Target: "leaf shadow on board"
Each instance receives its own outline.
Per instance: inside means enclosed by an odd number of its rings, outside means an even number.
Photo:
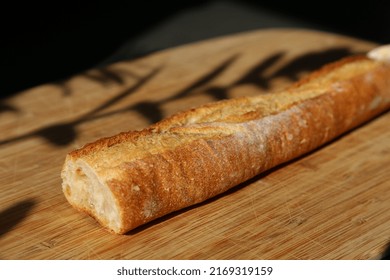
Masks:
[[[277,52],[270,55],[255,65],[246,72],[238,79],[225,86],[218,86],[212,85],[213,81],[223,74],[228,69],[240,58],[239,54],[232,55],[220,63],[215,67],[200,77],[190,85],[179,91],[172,93],[167,97],[158,101],[142,101],[105,114],[96,115],[90,119],[94,119],[107,117],[110,115],[122,113],[128,111],[135,111],[148,120],[149,123],[155,123],[166,117],[163,113],[163,108],[166,103],[184,98],[191,95],[195,96],[200,93],[207,95],[216,101],[229,98],[229,94],[230,90],[237,86],[248,84],[252,85],[262,90],[269,90],[271,86],[270,81],[276,78],[283,77],[293,82],[295,82],[300,75],[319,68],[325,64],[353,54],[355,54],[347,47],[337,47],[319,51],[309,52],[295,58],[288,62],[269,76],[265,74],[272,67],[287,55],[285,52]]]
[[[341,46],[318,51],[308,52],[292,59],[274,71],[270,74],[266,74],[273,66],[281,61],[287,54],[281,51],[273,53],[255,65],[236,80],[225,86],[219,86],[213,85],[214,80],[226,72],[241,55],[235,54],[227,58],[218,65],[209,71],[185,88],[171,94],[169,96],[158,101],[152,101],[144,100],[107,112],[103,112],[120,102],[126,97],[135,92],[142,86],[152,79],[161,69],[161,67],[153,69],[146,75],[142,77],[131,74],[137,81],[134,85],[120,92],[115,96],[94,108],[85,114],[72,121],[55,123],[11,138],[0,140],[0,145],[6,144],[27,139],[33,137],[37,137],[42,138],[52,145],[57,146],[63,146],[71,143],[79,136],[78,125],[94,120],[108,117],[113,115],[131,111],[136,112],[150,123],[155,123],[166,117],[162,111],[166,103],[193,95],[195,96],[200,93],[208,95],[215,101],[229,98],[229,92],[237,86],[249,84],[264,90],[270,89],[270,80],[281,77],[294,82],[303,74],[318,68],[325,64],[336,60],[346,56],[354,54],[348,47]],[[123,84],[123,80],[121,73],[117,73],[107,69],[99,69],[88,74],[89,79],[102,84],[102,86],[110,83]],[[0,100],[0,110],[17,113],[23,111],[19,108],[13,107],[5,102],[7,100]],[[64,95],[68,95],[72,94],[69,88],[64,87]],[[60,82],[57,86],[61,86]]]
[[[390,241],[387,245],[387,246],[382,254],[380,259],[383,260],[390,260]]]
[[[12,229],[26,218],[32,209],[36,204],[36,201],[33,199],[27,199],[17,203],[10,207],[0,212],[0,238],[4,235],[12,230]]]
[[[78,135],[77,127],[79,124],[106,116],[107,115],[99,115],[100,112],[114,105],[135,91],[156,75],[160,70],[160,68],[155,68],[151,72],[145,76],[141,78],[132,86],[124,90],[117,95],[105,102],[89,111],[83,115],[72,121],[66,122],[59,122],[46,126],[42,127],[30,132],[17,136],[3,140],[0,140],[0,145],[6,144],[27,139],[33,137],[39,137],[45,139],[50,144],[57,146],[64,146],[69,144],[76,139],[77,139]]]
[[[292,81],[296,81],[300,78],[300,74],[309,72],[314,71],[318,69],[324,65],[338,60],[345,57],[358,54],[347,47],[336,47],[325,50],[319,51],[315,51],[304,54],[294,59],[273,73],[272,77],[285,77]]]

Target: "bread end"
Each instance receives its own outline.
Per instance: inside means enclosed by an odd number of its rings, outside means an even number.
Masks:
[[[109,188],[105,183],[100,181],[91,167],[81,159],[73,159],[72,156],[68,155],[65,161],[61,176],[62,176],[62,189],[65,196],[69,203],[75,208],[80,211],[85,212],[96,219],[101,224],[108,229],[116,233],[122,233],[122,227],[120,211],[114,196]]]

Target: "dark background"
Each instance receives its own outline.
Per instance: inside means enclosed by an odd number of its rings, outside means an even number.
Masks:
[[[47,82],[60,80],[90,68],[97,67],[119,60],[134,58],[161,49],[218,36],[269,27],[289,27],[308,28],[348,35],[384,44],[390,41],[389,1],[277,1],[255,1],[251,0],[237,1],[210,1],[195,1],[121,1],[55,1],[51,4],[37,1],[22,2],[14,1],[0,7],[1,24],[1,64],[0,97],[8,96],[24,89]]]

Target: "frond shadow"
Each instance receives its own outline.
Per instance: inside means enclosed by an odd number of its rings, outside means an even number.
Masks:
[[[277,52],[269,56],[243,74],[236,80],[225,86],[216,86],[212,84],[215,79],[224,74],[225,71],[230,68],[239,57],[239,54],[232,55],[215,67],[182,90],[174,92],[167,97],[158,101],[142,101],[107,112],[102,112],[119,103],[126,97],[135,92],[142,86],[152,79],[162,68],[153,69],[150,73],[143,77],[130,73],[137,81],[133,86],[119,93],[107,101],[86,113],[75,120],[67,122],[53,124],[21,135],[0,141],[0,145],[22,140],[32,137],[39,137],[44,139],[49,143],[53,145],[62,146],[69,144],[77,138],[79,133],[77,127],[79,124],[94,120],[129,111],[134,111],[138,113],[151,123],[157,122],[166,116],[163,113],[163,107],[166,103],[193,95],[197,95],[200,92],[210,96],[213,100],[229,99],[229,92],[235,87],[240,85],[249,84],[267,91],[270,87],[270,81],[275,78],[282,77],[286,78],[291,81],[296,81],[299,76],[305,72],[320,68],[323,65],[354,53],[348,47],[337,47],[319,51],[306,53],[286,63],[270,74],[265,75],[275,64],[280,62],[287,55],[283,52]],[[107,69],[99,69],[86,75],[87,78],[103,84],[115,83],[123,85],[124,79],[120,76],[124,74],[116,73]],[[0,104],[0,108],[17,112],[20,110],[4,103]],[[65,88],[64,94],[69,94],[69,88]]]
[[[17,203],[10,207],[0,212],[0,238],[4,235],[9,232],[27,217],[29,213],[36,204],[36,201],[33,199],[27,199]]]

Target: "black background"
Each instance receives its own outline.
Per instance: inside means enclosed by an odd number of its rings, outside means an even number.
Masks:
[[[22,2],[14,1],[1,6],[1,68],[0,92],[2,97],[14,94],[24,89],[47,82],[59,80],[87,69],[115,61],[139,56],[160,49],[217,36],[255,29],[273,27],[302,27],[334,32],[369,40],[384,44],[390,41],[389,1],[280,1],[276,0],[270,1],[203,1],[194,1],[54,1],[46,3],[36,1]]]

